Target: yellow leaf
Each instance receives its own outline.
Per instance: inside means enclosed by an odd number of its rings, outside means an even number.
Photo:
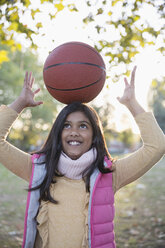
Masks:
[[[113,0],[112,2],[112,6],[115,6],[117,2],[118,2],[122,0]],[[123,2],[123,0],[122,1]]]
[[[126,73],[123,74],[126,75],[128,78],[130,75],[130,70],[127,70]]]
[[[31,1],[29,0],[25,0],[23,4],[27,7],[31,4]]]
[[[16,46],[14,45],[15,46],[11,46],[11,51],[14,52],[16,51]]]
[[[4,61],[5,62],[9,61],[9,59],[7,55],[8,55],[8,51],[4,50],[0,50],[0,63],[1,65]]]
[[[18,23],[16,22],[12,22],[10,26],[8,28],[9,31],[13,31],[11,30],[17,31],[18,27]]]
[[[18,12],[16,11],[14,12],[10,15],[10,21],[12,22],[20,20],[19,19]]]
[[[156,44],[152,41],[149,42],[147,42],[147,44],[152,45]]]
[[[22,47],[20,43],[18,43],[17,45],[16,43],[16,48],[20,51]]]
[[[1,43],[6,45],[9,46],[13,46],[15,43],[13,39],[8,39],[10,40],[2,40]]]
[[[110,12],[109,10],[108,15],[111,16],[112,14],[111,10]]]
[[[64,5],[61,3],[57,4],[55,4],[55,8],[57,8],[57,11],[62,11],[64,9]]]
[[[36,24],[36,27],[39,28],[43,27],[41,22],[40,22]]]
[[[156,88],[158,84],[156,80],[153,80],[152,83],[152,87],[155,88]]]

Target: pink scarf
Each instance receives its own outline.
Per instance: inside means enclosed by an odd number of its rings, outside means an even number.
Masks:
[[[73,160],[67,156],[64,152],[61,153],[58,164],[58,169],[60,172],[61,173],[68,178],[73,179],[77,179],[77,180],[82,178],[82,172],[87,168],[95,161],[97,154],[97,152],[95,148],[92,148],[81,156],[81,157],[76,160]]]

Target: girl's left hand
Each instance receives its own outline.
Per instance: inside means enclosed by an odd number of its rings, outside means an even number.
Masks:
[[[133,69],[132,73],[131,74],[131,79],[129,84],[127,78],[124,78],[125,86],[124,92],[122,97],[117,97],[118,101],[122,104],[123,104],[127,106],[132,102],[136,101],[135,94],[135,74],[137,66],[136,68],[136,65]]]

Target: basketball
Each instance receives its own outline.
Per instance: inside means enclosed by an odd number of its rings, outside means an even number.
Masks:
[[[100,92],[104,86],[106,75],[105,65],[103,60],[101,56],[96,49],[85,43],[79,42],[69,42],[61,45],[55,48],[48,56],[44,64],[43,72],[43,76],[44,82],[49,93],[57,100],[65,104],[68,104],[77,101],[84,103],[87,103],[94,99]]]

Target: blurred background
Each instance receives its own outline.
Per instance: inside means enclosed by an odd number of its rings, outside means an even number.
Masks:
[[[38,149],[44,142],[56,116],[65,105],[58,102],[49,95],[43,83],[43,65],[48,55],[56,46],[69,41],[79,41],[87,43],[97,49],[105,60],[107,76],[104,88],[100,94],[89,104],[94,107],[100,116],[109,150],[112,155],[121,157],[138,149],[141,145],[139,133],[134,120],[125,107],[118,103],[116,97],[122,94],[124,87],[124,77],[129,77],[134,65],[137,65],[136,82],[136,97],[146,110],[153,112],[161,128],[165,133],[165,11],[165,0],[129,0],[85,0],[81,1],[71,0],[32,0],[0,0],[0,104],[10,104],[20,93],[26,71],[32,71],[36,81],[35,88],[42,88],[37,98],[44,101],[43,105],[33,109],[26,109],[15,123],[8,138],[9,142],[21,149],[28,152]],[[117,248],[128,247],[142,247],[161,248],[165,247],[165,213],[163,207],[165,203],[165,191],[163,185],[165,178],[165,162],[163,159],[145,176],[121,190],[116,197],[116,218],[115,223]],[[21,180],[17,178],[1,166],[0,173],[0,247],[20,247],[23,230],[23,221],[26,198],[26,193],[24,189],[28,186]]]

